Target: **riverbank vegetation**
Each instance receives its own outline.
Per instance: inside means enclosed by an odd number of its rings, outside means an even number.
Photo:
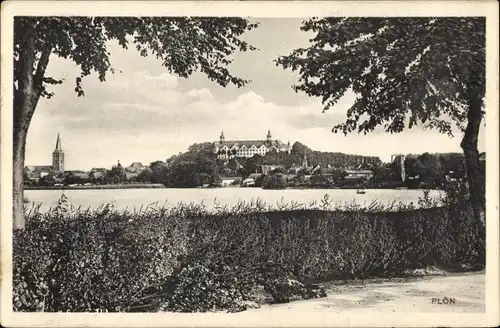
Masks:
[[[108,204],[96,209],[71,208],[63,195],[56,207],[45,213],[32,209],[28,211],[26,230],[14,231],[13,256],[13,303],[15,311],[106,311],[111,312],[158,311],[199,312],[219,310],[240,311],[263,302],[282,302],[326,296],[321,283],[334,280],[379,277],[405,277],[414,270],[433,266],[456,271],[482,269],[485,262],[484,234],[474,223],[466,189],[456,186],[448,190],[449,197],[437,200],[425,194],[416,205],[394,204],[386,207],[376,203],[363,207],[352,204],[336,204],[326,197],[318,202],[309,204],[285,203],[271,209],[263,202],[241,203],[234,207],[216,206],[210,211],[204,205],[182,204],[172,207],[153,205],[136,212],[118,211]]]

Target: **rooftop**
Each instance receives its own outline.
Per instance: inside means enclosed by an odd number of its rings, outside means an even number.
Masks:
[[[248,148],[254,145],[258,148],[259,148],[263,145],[267,147],[269,147],[268,141],[264,140],[230,140],[228,141],[219,142],[221,141],[215,141],[215,145],[222,147],[222,146],[233,147],[235,144],[238,148],[244,146]],[[279,140],[271,140],[271,146],[277,147],[282,148],[280,147],[285,147],[287,144]]]

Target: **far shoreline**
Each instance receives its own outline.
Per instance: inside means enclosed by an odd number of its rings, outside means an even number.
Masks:
[[[84,190],[133,189],[228,189],[237,188],[252,189],[275,190],[364,190],[366,191],[373,190],[433,190],[434,189],[400,187],[396,188],[387,186],[379,187],[365,187],[357,186],[359,187],[347,186],[328,187],[322,186],[296,186],[279,189],[267,189],[259,187],[228,186],[226,187],[191,187],[187,188],[177,187],[166,187],[165,185],[158,183],[135,183],[133,184],[110,184],[92,185],[84,186],[86,185],[72,186],[24,186],[24,190]]]
[[[86,185],[74,186],[25,186],[23,190],[88,190],[111,189],[152,189],[167,188],[162,184],[149,184],[146,183],[142,184],[112,184],[92,185],[84,186]]]

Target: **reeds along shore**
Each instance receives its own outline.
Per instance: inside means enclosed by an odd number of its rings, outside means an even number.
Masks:
[[[485,245],[474,223],[471,209],[467,201],[441,201],[440,206],[425,195],[417,207],[395,204],[388,208],[376,203],[364,208],[352,205],[332,206],[327,198],[314,204],[284,204],[271,210],[262,202],[242,203],[232,208],[217,207],[211,212],[201,205],[181,204],[170,208],[153,205],[135,212],[114,210],[110,204],[94,210],[69,209],[63,196],[58,205],[47,213],[29,211],[26,230],[14,232],[14,309],[18,311],[178,311],[184,312],[220,310],[238,311],[245,309],[248,301],[258,301],[258,290],[266,290],[278,303],[293,299],[291,293],[303,298],[317,297],[323,295],[314,284],[339,279],[361,279],[375,277],[401,277],[416,269],[433,266],[456,271],[482,269],[485,262]],[[297,285],[290,287],[289,281],[295,281]]]

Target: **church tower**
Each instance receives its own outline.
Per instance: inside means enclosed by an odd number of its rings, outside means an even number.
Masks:
[[[62,149],[59,132],[57,138],[55,149],[52,154],[52,167],[54,171],[63,173],[64,171],[64,153]]]
[[[270,130],[268,130],[267,136],[266,138],[268,146],[270,146],[272,143],[272,138]]]

